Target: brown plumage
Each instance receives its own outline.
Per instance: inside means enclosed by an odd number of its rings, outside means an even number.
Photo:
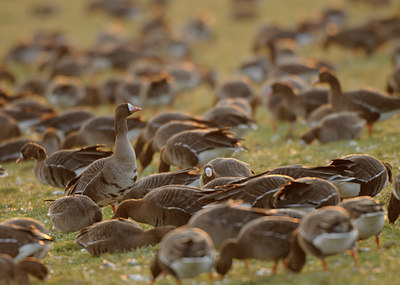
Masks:
[[[2,127],[0,130],[0,142],[1,142],[7,139],[20,136],[21,132],[18,126],[18,122],[13,118],[5,113],[1,112],[0,113],[0,123]]]
[[[319,123],[319,124],[311,128],[311,129],[301,136],[301,140],[307,144],[311,144],[314,140],[318,140],[321,144],[332,142],[346,140],[351,140],[358,139],[361,135],[363,129],[366,123],[366,121],[354,113],[344,112],[340,112],[325,116]]]
[[[248,177],[253,175],[255,173],[251,169],[249,164],[239,160],[232,158],[216,158],[209,161],[203,168],[203,172],[200,181],[200,185],[203,186],[214,179],[220,177]]]
[[[231,200],[241,200],[242,202],[250,205],[250,207],[264,208],[268,209],[273,207],[273,195],[279,190],[281,186],[293,180],[291,177],[283,175],[256,175],[252,177],[245,178],[237,182],[234,182],[224,186],[220,186],[215,189],[215,192],[206,195],[199,200],[204,201],[212,201],[221,202]]]
[[[152,261],[150,269],[153,277],[153,284],[159,273],[164,272],[173,275],[180,285],[180,279],[194,277],[204,272],[210,272],[214,263],[216,253],[212,241],[206,232],[200,229],[184,227],[180,227],[168,233],[162,240],[154,260]]]
[[[244,149],[240,143],[240,139],[235,137],[233,133],[229,132],[224,129],[206,129],[202,130],[185,131],[177,134],[170,138],[165,146],[161,149],[160,158],[159,172],[165,171],[169,171],[171,164],[183,168],[198,167],[202,166],[215,157],[224,156],[229,156],[236,152]]]
[[[6,284],[12,284],[14,280],[19,285],[30,285],[29,275],[31,275],[39,279],[39,280],[43,280],[47,277],[48,271],[44,264],[38,259],[33,257],[28,257],[16,262],[8,255],[4,254],[0,254],[0,281],[2,281]]]
[[[140,199],[129,199],[122,202],[118,207],[114,216],[114,218],[127,218],[129,217],[138,222],[145,223],[154,226],[172,225],[179,226],[186,224],[192,215],[196,212],[200,210],[203,206],[207,205],[209,201],[200,201],[200,198],[206,194],[212,192],[212,190],[206,191],[195,187],[180,185],[167,185],[152,190]]]
[[[3,222],[3,223],[8,224],[10,224],[22,227],[29,228],[35,228],[39,230],[41,232],[47,235],[49,235],[49,231],[48,230],[42,223],[35,219],[27,217],[13,217],[15,218],[8,219],[4,221]]]
[[[306,178],[301,178],[291,181],[284,185],[274,194],[273,207],[276,208],[292,208],[297,209],[312,210],[326,206],[335,205],[339,204],[340,196],[338,190],[331,182],[318,178],[304,177]]]
[[[122,200],[143,198],[147,193],[156,188],[167,185],[184,185],[197,186],[199,183],[200,174],[193,173],[196,169],[191,168],[191,169],[180,170],[178,171],[166,173],[160,173],[154,174],[140,178],[134,185],[130,190],[122,199]]]
[[[392,116],[395,113],[400,112],[400,98],[390,97],[376,91],[366,89],[362,89],[344,92],[342,90],[338,79],[332,72],[324,71],[319,74],[318,83],[326,83],[330,85],[330,89],[329,102],[332,106],[333,110],[336,112],[348,111],[357,113],[361,117],[367,121],[367,125],[369,129],[370,135],[372,132],[372,126],[376,121],[385,119]]]
[[[133,250],[137,248],[157,244],[165,234],[174,229],[174,226],[168,226],[160,227],[144,231],[136,222],[120,218],[112,220],[109,220],[97,223],[83,229],[79,232],[76,238],[76,243],[85,248],[91,255],[96,256],[106,253],[113,253]]]
[[[87,196],[93,200],[98,206],[105,206],[116,202],[128,192],[134,184],[137,178],[136,156],[134,151],[127,136],[127,117],[133,113],[141,110],[141,108],[133,106],[127,102],[116,107],[114,116],[116,135],[115,146],[113,155],[96,161],[89,165],[81,175],[70,181],[67,187],[68,195],[77,194],[82,194]]]
[[[52,105],[64,108],[72,107],[78,105],[80,101],[84,98],[85,94],[85,90],[83,86],[80,81],[76,78],[59,76],[54,79],[50,83],[46,89],[46,93],[45,95],[47,99]]]
[[[232,183],[241,181],[244,178],[242,177],[220,177],[212,180],[206,184],[200,187],[203,189],[215,189],[220,186],[224,186]]]
[[[291,271],[300,272],[306,261],[306,254],[311,254],[323,260],[324,269],[327,269],[324,257],[339,253],[347,249],[351,249],[354,245],[357,239],[357,230],[354,225],[348,212],[340,206],[328,206],[316,210],[307,214],[301,221],[297,230],[293,234],[291,242],[290,252],[288,258],[288,267]]]
[[[388,218],[390,222],[390,223],[394,223],[396,221],[400,214],[400,173],[396,175],[394,180],[393,185],[392,191],[388,207]]]
[[[65,188],[70,180],[81,174],[86,167],[96,160],[110,156],[112,152],[99,149],[100,146],[93,146],[84,148],[77,150],[61,150],[53,153],[48,157],[45,148],[35,143],[30,142],[21,147],[21,154],[17,162],[25,160],[35,159],[36,161],[34,168],[34,173],[39,182],[44,184],[53,186],[54,187]]]
[[[8,174],[6,170],[0,165],[0,178],[3,177],[7,176]]]
[[[100,209],[89,197],[82,195],[76,196],[67,196],[59,198],[52,202],[49,208],[48,213],[53,225],[53,229],[56,231],[65,232],[75,232],[102,220],[102,213]]]
[[[374,235],[376,238],[377,247],[379,248],[380,244],[379,235],[384,227],[386,211],[384,207],[384,204],[368,196],[362,196],[344,200],[344,201],[337,205],[342,207],[348,211],[356,226],[358,231],[358,239],[361,240],[366,239]]]
[[[23,258],[31,256],[39,258],[43,258],[49,249],[45,242],[48,241],[52,241],[52,238],[46,234],[43,233],[39,230],[37,228],[20,226],[15,225],[6,223],[0,223],[0,253],[7,254],[14,258],[15,261],[17,262],[23,259]]]
[[[400,67],[398,67],[388,76],[387,83],[386,91],[390,94],[399,94],[400,92]]]
[[[234,202],[229,200],[228,202],[215,205],[211,207],[207,207],[194,214],[190,219],[188,223],[188,226],[202,229],[208,233],[213,241],[216,248],[220,249],[223,243],[230,238],[236,238],[240,230],[249,222],[259,217],[272,216],[281,216],[283,215],[298,219],[302,218],[304,212],[290,209],[270,209],[270,210],[255,208],[249,208],[240,205],[241,201]]]
[[[233,258],[242,259],[253,258],[265,261],[274,261],[274,266],[273,273],[276,273],[279,260],[286,258],[289,253],[289,249],[292,233],[298,226],[299,220],[288,217],[280,216],[282,217],[261,217],[248,222],[240,231],[236,239],[229,239],[222,245],[220,257],[216,263],[216,270],[221,275],[225,275],[231,268]]]

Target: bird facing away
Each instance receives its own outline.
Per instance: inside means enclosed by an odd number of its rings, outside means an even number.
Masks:
[[[79,176],[75,178],[67,185],[68,195],[77,194],[83,194],[90,198],[101,207],[114,203],[120,198],[124,196],[133,186],[137,178],[136,156],[134,151],[127,136],[127,117],[136,112],[142,109],[134,106],[128,103],[123,103],[116,107],[114,116],[116,136],[114,152],[112,156],[98,160],[89,165],[87,169]]]

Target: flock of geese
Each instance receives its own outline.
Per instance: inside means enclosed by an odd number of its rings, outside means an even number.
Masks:
[[[279,260],[289,271],[300,272],[306,263],[306,255],[318,256],[326,270],[325,257],[349,250],[358,269],[356,241],[375,237],[378,249],[386,215],[393,224],[400,214],[400,174],[392,177],[392,165],[368,154],[351,154],[333,159],[330,164],[313,166],[287,165],[255,174],[249,164],[231,156],[246,149],[241,140],[247,131],[258,129],[253,113],[259,105],[268,111],[275,132],[278,123],[290,122],[293,128],[296,120],[304,119],[310,127],[300,140],[308,145],[317,139],[321,144],[342,140],[358,139],[366,125],[371,136],[375,122],[393,117],[400,109],[400,98],[389,94],[400,93],[400,49],[393,49],[394,71],[388,77],[387,94],[366,88],[347,91],[342,89],[333,65],[329,62],[301,58],[296,50],[311,41],[321,41],[325,50],[334,44],[349,49],[362,49],[370,57],[381,45],[391,43],[400,33],[399,15],[369,21],[358,27],[346,27],[346,11],[341,9],[325,9],[321,16],[301,23],[292,29],[265,24],[258,32],[253,47],[254,55],[237,66],[238,78],[219,83],[217,70],[201,66],[190,59],[192,46],[213,40],[216,35],[207,15],[199,15],[185,23],[181,39],[174,36],[165,16],[169,1],[151,1],[148,8],[128,0],[95,0],[87,7],[90,12],[102,11],[121,21],[131,21],[139,14],[149,14],[152,19],[141,26],[141,36],[128,38],[115,28],[102,32],[89,50],[79,49],[61,32],[38,32],[9,49],[0,68],[0,160],[6,167],[0,167],[0,180],[8,179],[7,166],[12,161],[36,160],[32,171],[40,183],[63,189],[65,195],[51,202],[48,211],[54,230],[63,233],[77,232],[75,242],[93,256],[134,250],[141,247],[159,244],[150,268],[153,283],[162,272],[170,274],[178,280],[193,277],[214,270],[222,277],[229,273],[234,259],[244,260],[255,259],[274,262],[272,273],[277,273]],[[42,280],[49,274],[42,260],[54,242],[50,231],[39,221],[29,217],[16,217],[0,222],[0,280],[6,284],[29,284],[29,274]],[[202,84],[209,86],[216,95],[214,106],[200,116],[174,111],[156,112],[158,106],[170,106],[184,94]],[[257,1],[234,0],[230,2],[232,20],[238,21],[257,16]],[[99,116],[78,106],[98,106],[103,104],[115,105],[114,116]],[[17,65],[34,69],[38,74],[21,83],[10,66]],[[48,17],[58,12],[55,5],[41,4],[32,11],[35,16]],[[393,190],[388,206],[374,199],[389,183],[393,183]],[[158,152],[158,173],[140,176],[151,163]],[[135,114],[144,108],[153,108],[156,113],[147,122]],[[111,77],[98,84],[92,83],[96,75],[114,70]],[[104,221],[101,207],[112,206],[113,218]],[[313,76],[317,77],[315,84],[328,85],[325,90],[310,83]],[[381,5],[390,5],[390,1],[363,1]],[[254,91],[254,86],[262,86],[260,94]],[[138,223],[150,225],[145,231]],[[83,77],[89,78],[90,84],[84,84]]]

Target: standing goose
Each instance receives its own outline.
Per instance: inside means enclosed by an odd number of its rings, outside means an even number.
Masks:
[[[237,238],[228,239],[222,246],[220,256],[216,263],[216,269],[219,274],[223,276],[231,269],[233,258],[243,259],[252,258],[268,261],[274,261],[273,274],[277,274],[278,262],[280,260],[286,258],[289,253],[290,242],[293,231],[298,227],[299,220],[284,216],[276,216],[274,217],[261,217],[248,222],[240,231]]]
[[[159,172],[169,171],[171,165],[175,165],[182,168],[197,167],[202,166],[214,158],[220,156],[229,156],[236,152],[244,149],[239,142],[241,140],[235,137],[233,133],[229,132],[224,129],[206,129],[202,130],[196,130],[186,131],[177,134],[170,138],[165,146],[161,149],[160,158]]]
[[[140,111],[141,108],[133,106],[127,102],[116,106],[114,117],[116,136],[114,152],[112,156],[98,160],[89,165],[88,167],[81,175],[70,181],[67,187],[68,195],[77,194],[85,195],[92,199],[95,203],[101,207],[114,203],[128,192],[134,184],[137,178],[136,156],[128,138],[127,133],[128,129],[127,124],[127,117],[135,112]]]
[[[138,199],[142,198],[149,192],[153,189],[163,186],[168,185],[179,185],[198,186],[200,174],[193,173],[196,169],[194,168],[167,173],[160,173],[154,174],[140,178],[129,191],[121,200],[134,199]]]
[[[85,248],[91,255],[96,256],[106,253],[113,253],[127,251],[146,246],[158,244],[163,236],[175,228],[172,226],[165,226],[152,229],[145,231],[136,223],[126,219],[119,218],[117,219],[109,220],[96,223],[81,230],[76,237],[76,243]]]
[[[344,200],[338,206],[342,207],[348,211],[356,226],[358,231],[358,239],[361,240],[366,239],[374,235],[376,238],[376,243],[378,248],[380,247],[380,243],[379,236],[383,228],[385,222],[385,218],[386,212],[383,204],[376,200],[368,196],[362,196]]]
[[[200,210],[209,203],[210,199],[205,201],[201,201],[200,198],[214,190],[202,190],[195,187],[180,185],[166,185],[152,190],[140,199],[129,199],[122,202],[118,207],[113,218],[127,218],[129,217],[138,222],[148,224],[154,226],[173,225],[178,227],[186,224],[194,213]]]
[[[330,89],[329,102],[332,106],[333,110],[336,112],[348,111],[357,113],[360,117],[364,118],[367,122],[369,133],[372,134],[372,126],[377,121],[389,118],[400,111],[400,98],[390,97],[376,91],[366,89],[362,89],[345,92],[342,91],[338,78],[332,73],[327,71],[324,71],[319,74],[318,83],[326,83],[330,85]]]
[[[203,186],[214,179],[220,177],[248,177],[253,175],[255,173],[250,169],[250,165],[246,163],[236,159],[232,158],[215,158],[207,163],[203,168],[203,172],[200,181],[200,185]]]
[[[241,229],[249,222],[260,217],[273,216],[289,216],[293,218],[300,219],[304,216],[303,212],[290,209],[271,209],[269,210],[257,208],[250,208],[240,205],[240,201],[234,202],[229,200],[228,202],[215,205],[212,207],[207,207],[199,211],[192,216],[188,222],[188,226],[202,229],[208,233],[213,241],[216,248],[220,249],[223,243],[230,238],[236,238]]]
[[[274,208],[290,208],[309,211],[326,206],[335,205],[339,204],[340,195],[337,188],[330,182],[323,179],[317,178],[306,177],[304,178],[300,178],[289,182],[281,187],[274,195],[273,204]]]
[[[306,254],[311,254],[321,259],[325,270],[327,270],[327,266],[325,261],[325,257],[339,253],[347,249],[353,248],[358,236],[358,231],[353,223],[349,214],[344,208],[337,206],[328,206],[316,210],[307,214],[301,221],[297,230],[293,233],[288,261],[288,267],[291,271],[300,272],[306,261]],[[357,267],[356,254],[353,252],[354,261]]]
[[[77,150],[61,150],[51,154],[50,156],[47,156],[45,148],[33,142],[29,142],[21,148],[21,154],[16,163],[18,163],[24,160],[35,159],[36,161],[34,168],[34,173],[39,182],[44,184],[53,186],[54,187],[65,188],[70,180],[81,174],[84,169],[93,162],[98,159],[107,157],[113,154],[112,152],[99,150],[99,146],[93,146],[84,148]]]
[[[46,234],[42,233],[41,231],[34,227],[30,227],[20,226],[15,225],[6,223],[0,223],[0,253],[7,254],[14,258],[15,261],[17,262],[27,257],[31,256],[39,258],[43,258],[46,254],[49,248],[49,246],[45,243],[48,241],[52,241],[52,238]]]
[[[390,222],[390,223],[394,223],[396,221],[400,214],[400,173],[398,173],[395,177],[393,184],[393,187],[388,207],[388,218]]]
[[[102,220],[102,213],[100,209],[89,197],[82,195],[77,195],[75,196],[65,196],[57,199],[53,202],[51,204],[48,211],[48,215],[51,219],[53,226],[53,230],[61,232],[75,232]]]
[[[206,232],[200,229],[184,227],[180,227],[168,233],[161,241],[159,249],[154,259],[151,264],[151,271],[153,278],[152,284],[154,284],[155,280],[160,273],[163,272],[173,275],[177,280],[177,284],[181,284],[179,279],[194,277],[204,272],[210,272],[214,263],[216,253],[212,241]]]
[[[336,141],[347,140],[351,140],[358,139],[361,135],[363,129],[366,123],[364,119],[358,116],[357,114],[348,112],[342,112],[340,113],[335,113],[325,116],[319,123],[319,124],[311,128],[311,129],[301,136],[301,141],[307,144],[311,144],[314,140],[318,140],[322,144]]]

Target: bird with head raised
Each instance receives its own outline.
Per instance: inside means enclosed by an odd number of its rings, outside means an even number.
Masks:
[[[136,156],[128,138],[127,133],[128,129],[127,124],[127,117],[142,109],[127,103],[123,103],[116,107],[114,115],[114,120],[116,136],[114,152],[112,156],[97,160],[90,164],[86,170],[79,176],[70,181],[66,188],[68,195],[77,194],[82,194],[87,196],[92,199],[95,203],[101,207],[114,203],[128,192],[134,184],[137,178]]]

